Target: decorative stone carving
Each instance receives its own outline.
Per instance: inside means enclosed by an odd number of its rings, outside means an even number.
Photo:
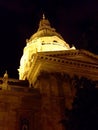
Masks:
[[[8,76],[7,71],[6,71],[3,77],[3,78],[2,90],[7,90],[8,88]]]

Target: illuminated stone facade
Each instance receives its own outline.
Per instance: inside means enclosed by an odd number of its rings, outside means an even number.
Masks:
[[[29,40],[26,40],[27,42],[26,46],[24,48],[23,55],[20,62],[19,73],[19,78],[23,80],[26,79],[30,70],[31,64],[32,64],[34,59],[34,55],[38,52],[56,51],[67,50],[75,50],[75,47],[74,46],[70,48],[70,47],[64,40],[60,34],[56,32],[54,28],[51,28],[49,21],[43,16],[43,19],[40,21],[38,31],[34,34],[31,36]]]
[[[93,82],[96,84],[96,89],[98,86],[98,56],[96,56],[91,53],[84,50],[68,50],[68,51],[48,52],[43,52],[45,53],[40,52],[36,54],[34,60],[35,58],[34,64],[32,64],[32,69],[29,74],[28,77],[28,79],[31,85],[32,86],[39,89],[42,97],[41,111],[42,110],[41,114],[43,130],[45,129],[52,130],[63,130],[63,128],[59,122],[60,120],[64,118],[65,109],[71,110],[74,99],[76,95],[77,89],[82,88],[86,86],[88,86],[88,81]],[[51,125],[51,129],[50,127]]]
[[[39,129],[46,130],[64,130],[63,126],[59,123],[64,117],[64,113],[65,109],[71,110],[72,108],[72,104],[76,95],[77,90],[79,87],[81,88],[85,86],[86,82],[90,81],[95,83],[97,88],[98,82],[98,56],[91,53],[85,50],[77,50],[73,45],[72,49],[64,40],[61,35],[56,32],[54,28],[51,28],[49,21],[43,17],[43,18],[40,22],[38,31],[34,34],[33,34],[29,40],[27,40],[27,44],[25,48],[24,49],[23,55],[20,62],[19,75],[21,80],[27,79],[29,82],[31,87],[39,89],[41,96],[41,107],[40,122],[42,127]]]
[[[0,79],[0,130],[29,130],[34,129],[38,130],[40,126],[38,126],[40,125],[35,123],[37,117],[37,121],[39,121],[40,117],[39,118],[40,108],[40,95],[39,90],[31,88],[29,88],[29,83],[27,81],[23,81],[12,79],[7,79],[7,77],[5,74],[4,77]],[[6,81],[8,82],[5,82]]]
[[[54,28],[51,28],[49,21],[43,16],[43,18],[40,22],[38,31],[28,40],[23,52],[23,55],[20,61],[19,74],[19,80],[9,79],[6,71],[4,77],[0,79],[0,89],[1,87],[0,94],[0,129],[9,130],[64,130],[63,125],[59,122],[64,118],[68,118],[65,115],[65,109],[70,110],[73,108],[72,104],[76,95],[77,90],[80,88],[84,88],[86,85],[94,83],[96,88],[98,87],[98,56],[91,53],[85,50],[77,50],[74,46],[70,47],[64,40],[61,35],[56,32]]]

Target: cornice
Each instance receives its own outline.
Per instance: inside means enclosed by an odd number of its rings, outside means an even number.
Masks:
[[[38,52],[38,54],[41,54],[49,56],[54,56],[52,57],[57,56],[55,57],[60,56],[71,56],[69,57],[73,56],[71,57],[75,56],[82,55],[90,57],[96,60],[98,60],[98,55],[96,55],[86,50],[80,49],[82,50],[72,50],[58,51],[54,51],[42,52]]]
[[[98,78],[98,64],[85,62],[76,60],[75,58],[72,59],[62,58],[57,55],[63,55],[61,54],[63,53],[64,56],[66,53],[62,52],[58,54],[58,52],[56,53],[57,52],[49,53],[51,52],[47,53],[46,52],[44,53],[37,53],[36,58],[36,59],[32,65],[31,72],[30,70],[31,75],[29,73],[28,77],[29,76],[28,80],[31,76],[31,78],[35,78],[33,79],[36,80],[37,76],[40,72],[41,71],[58,72],[62,72],[60,73],[65,72],[70,73],[70,75],[74,75],[75,74],[80,76],[89,77],[91,79],[97,80]],[[78,53],[79,51],[70,51],[70,52],[74,52],[76,55],[76,52]],[[69,55],[69,51],[68,50],[67,55],[68,53]],[[85,51],[84,52],[85,54]]]

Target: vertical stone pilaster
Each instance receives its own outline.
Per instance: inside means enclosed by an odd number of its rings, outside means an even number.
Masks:
[[[56,73],[52,73],[42,72],[38,78],[38,82],[37,80],[36,83],[35,87],[39,88],[41,93],[42,99],[41,104],[42,102],[41,107],[41,117],[42,129],[45,130],[43,129],[52,130],[62,130],[62,126],[59,122],[62,117],[62,109],[64,109],[64,104],[63,106],[64,102],[63,104],[64,100],[64,97],[62,97],[63,93],[62,84],[62,77],[59,78],[60,75],[56,75]]]

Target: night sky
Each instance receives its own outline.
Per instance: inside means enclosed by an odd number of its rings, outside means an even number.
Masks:
[[[26,44],[26,42],[25,42],[28,37],[29,39],[31,35],[37,31],[39,22],[42,17],[43,12],[45,14],[46,18],[48,18],[50,22],[52,27],[56,28],[57,32],[58,32],[62,35],[66,42],[67,42],[71,45],[74,44],[77,49],[85,49],[96,54],[98,54],[98,0],[47,0],[43,1],[33,0],[0,0],[0,76],[2,77],[6,70],[8,71],[9,77],[14,78],[18,78],[18,71],[20,59],[23,53],[23,48]]]

